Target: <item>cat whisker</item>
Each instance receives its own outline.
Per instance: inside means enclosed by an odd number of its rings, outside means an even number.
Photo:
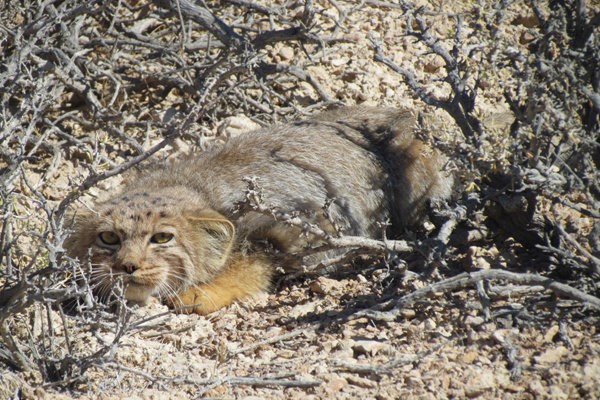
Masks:
[[[159,286],[157,295],[158,295],[160,301],[163,302],[168,299],[174,307],[180,307],[185,305],[181,299],[178,293],[172,286],[167,283],[163,285]]]

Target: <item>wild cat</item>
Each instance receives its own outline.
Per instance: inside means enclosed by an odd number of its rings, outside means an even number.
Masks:
[[[91,278],[99,294],[108,292],[116,279],[124,279],[126,299],[143,303],[153,295],[172,306],[189,305],[187,311],[206,314],[245,297],[268,289],[277,259],[249,243],[266,241],[283,253],[297,253],[311,244],[300,229],[250,209],[240,210],[239,204],[244,202],[247,186],[244,177],[254,176],[260,184],[263,199],[270,207],[289,212],[300,212],[303,218],[329,233],[377,238],[381,236],[380,221],[391,220],[391,235],[418,221],[426,202],[443,200],[450,197],[453,179],[442,170],[446,158],[414,137],[413,120],[409,112],[390,108],[355,106],[324,112],[303,120],[261,129],[238,136],[199,154],[166,166],[148,169],[109,200],[75,213],[73,231],[66,243],[68,253],[90,266]],[[322,210],[327,203],[327,217]]]

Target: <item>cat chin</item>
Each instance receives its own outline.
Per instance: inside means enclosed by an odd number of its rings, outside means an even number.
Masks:
[[[134,303],[145,304],[147,303],[151,296],[154,292],[154,288],[143,286],[136,284],[132,283],[127,285],[125,292],[125,298],[129,301]]]

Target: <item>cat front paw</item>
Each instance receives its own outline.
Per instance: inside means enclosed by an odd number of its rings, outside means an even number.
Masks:
[[[177,313],[186,314],[197,313],[195,314],[205,315],[217,310],[223,306],[212,303],[203,288],[193,287],[179,293],[175,296],[167,298],[164,302],[169,308],[173,309]]]

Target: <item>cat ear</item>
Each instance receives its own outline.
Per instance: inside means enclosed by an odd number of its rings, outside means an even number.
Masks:
[[[231,221],[221,214],[211,209],[203,209],[201,210],[193,211],[187,214],[188,221],[193,227],[196,234],[204,236],[203,240],[203,244],[210,248],[213,252],[220,253],[225,259],[233,246],[235,235],[235,226]]]

